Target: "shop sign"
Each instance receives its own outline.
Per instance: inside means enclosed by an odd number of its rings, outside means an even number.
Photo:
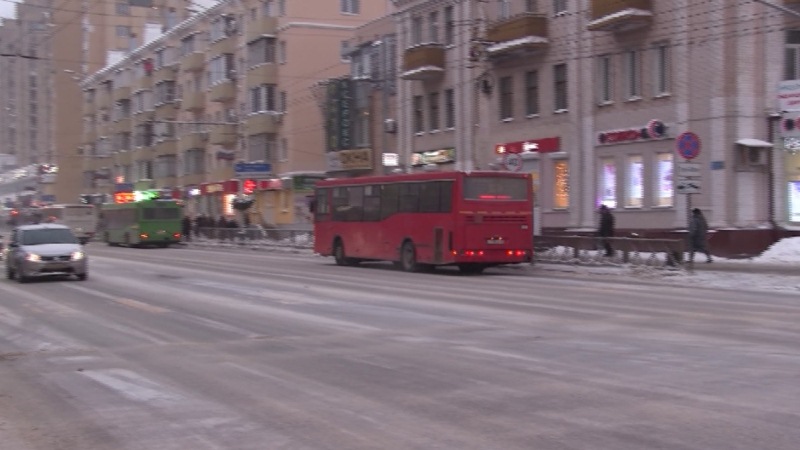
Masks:
[[[800,110],[800,80],[788,80],[779,82],[777,96],[779,111],[783,112],[790,111]]]
[[[326,155],[329,170],[334,171],[357,170],[370,170],[373,168],[372,161],[372,149],[353,149],[349,150],[343,150],[334,152],[330,152]]]
[[[201,195],[210,195],[222,193],[227,194],[233,194],[238,192],[238,180],[228,180],[223,182],[205,183],[200,185]]]
[[[601,145],[606,145],[631,142],[652,140],[667,137],[667,133],[668,127],[660,120],[652,119],[644,127],[606,131],[598,133],[597,139],[597,143]]]
[[[414,152],[412,155],[412,166],[418,166],[430,164],[440,164],[451,163],[455,161],[455,148],[445,148],[436,150],[420,152]]]
[[[353,86],[351,78],[341,79],[331,80],[327,85],[325,106],[326,119],[327,151],[329,152],[352,148],[353,112]]]
[[[559,151],[560,147],[560,137],[547,137],[549,138],[534,139],[523,141],[510,142],[496,145],[495,148],[495,153],[500,155],[507,154],[514,154],[534,152],[538,152],[542,153]]]
[[[268,179],[258,180],[258,184],[257,189],[260,190],[268,190],[272,191],[277,190],[283,190],[283,180],[276,178],[272,179]]]
[[[135,201],[135,196],[133,191],[129,191],[127,192],[115,192],[113,195],[114,199],[114,203],[131,203]]]

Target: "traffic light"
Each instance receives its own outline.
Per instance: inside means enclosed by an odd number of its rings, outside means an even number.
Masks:
[[[242,181],[242,193],[246,195],[250,195],[253,194],[256,189],[257,185],[256,181],[252,179],[246,179]]]

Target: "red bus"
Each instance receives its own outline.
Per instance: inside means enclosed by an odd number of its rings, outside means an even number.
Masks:
[[[489,266],[529,262],[533,259],[532,182],[530,175],[507,172],[488,172],[432,172],[324,180],[316,183],[314,199],[314,251],[323,256],[334,256],[337,265],[354,265],[362,261],[392,261],[403,270],[411,272],[442,265],[455,265],[464,273],[479,273]]]

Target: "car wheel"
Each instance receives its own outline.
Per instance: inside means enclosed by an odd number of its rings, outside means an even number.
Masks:
[[[76,276],[79,281],[83,281],[87,280],[88,276],[88,272],[83,273],[77,274],[76,275]]]
[[[29,281],[29,277],[26,276],[21,273],[16,273],[15,271],[15,276],[18,282],[23,284],[28,282]]]

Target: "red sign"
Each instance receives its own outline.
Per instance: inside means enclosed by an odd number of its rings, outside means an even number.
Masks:
[[[501,144],[497,144],[495,147],[495,153],[500,154],[514,154],[534,152],[546,153],[559,151],[560,147],[560,137],[550,137],[548,138],[512,142]]]
[[[200,185],[201,195],[228,194],[234,194],[238,192],[238,180],[229,180],[221,182],[204,183]]]
[[[274,179],[258,180],[258,190],[283,190],[283,183],[281,179]]]
[[[653,119],[649,121],[645,127],[607,131],[598,133],[598,144],[611,144],[661,138],[665,136],[667,131],[666,125],[661,121]]]
[[[242,193],[248,195],[253,194],[256,189],[257,185],[256,181],[252,179],[244,179],[246,180],[242,180]]]
[[[114,203],[131,203],[135,201],[135,197],[133,192],[118,192],[113,194],[114,196]]]

